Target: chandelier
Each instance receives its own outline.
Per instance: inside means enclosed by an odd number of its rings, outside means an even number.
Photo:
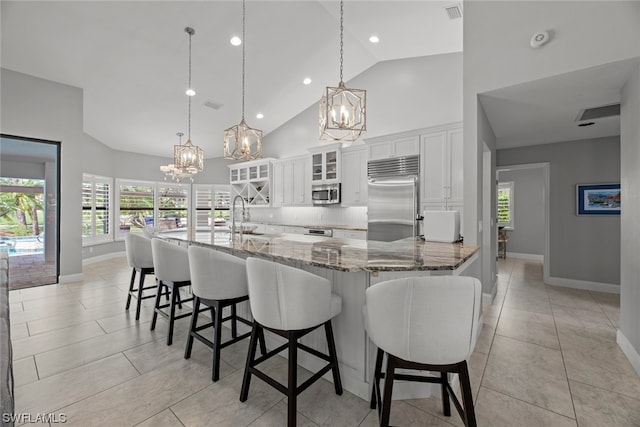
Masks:
[[[366,130],[366,90],[358,89],[348,89],[343,82],[343,40],[344,36],[343,23],[343,0],[340,4],[340,81],[337,87],[326,87],[326,91],[322,97],[319,106],[319,123],[320,139],[325,140],[348,141],[356,141]]]
[[[184,144],[181,143],[181,137],[185,134],[181,133],[177,133],[180,139],[178,145],[174,145],[174,160],[173,164],[160,166],[160,170],[165,173],[165,179],[169,176],[174,180],[179,182],[183,179],[188,178],[193,182],[193,176],[203,171],[204,157],[203,150],[199,147],[194,145],[191,140],[191,97],[195,95],[195,91],[191,87],[191,51],[192,37],[195,33],[194,29],[187,26],[184,30],[189,36],[189,51],[188,74],[188,87],[186,91],[188,98],[188,141]]]
[[[245,27],[246,13],[245,0],[243,0],[242,33],[242,115],[240,123],[229,128],[224,131],[224,158],[234,160],[249,160],[261,158],[263,153],[263,142],[262,131],[248,126],[245,120],[245,47],[246,43],[245,36]]]

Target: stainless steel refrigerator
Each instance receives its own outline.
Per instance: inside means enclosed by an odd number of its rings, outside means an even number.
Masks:
[[[419,205],[419,156],[408,156],[368,161],[368,240],[385,241],[393,241],[418,235]]]

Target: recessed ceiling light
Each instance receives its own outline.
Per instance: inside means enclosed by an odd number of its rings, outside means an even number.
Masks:
[[[304,77],[303,84],[308,85],[313,81],[308,77],[306,77],[305,79]]]
[[[230,43],[234,46],[238,46],[241,45],[242,41],[239,37],[235,36],[234,36],[230,39]]]
[[[255,116],[259,119],[265,118],[263,117],[265,116],[261,113],[259,113]]]
[[[191,88],[188,88],[185,93],[187,93],[185,94],[189,96],[193,96],[197,93]]]
[[[374,44],[379,42],[380,40],[378,36],[374,35],[373,35],[369,37],[369,41]]]

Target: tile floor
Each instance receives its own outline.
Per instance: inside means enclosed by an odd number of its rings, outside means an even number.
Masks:
[[[19,289],[36,286],[51,284],[56,283],[56,265],[55,261],[45,261],[44,254],[37,254],[33,255],[13,255],[9,257],[9,289]]]
[[[287,399],[255,378],[246,404],[238,401],[247,341],[222,350],[221,380],[215,384],[210,381],[210,351],[196,341],[191,360],[183,359],[187,320],[179,321],[173,347],[165,346],[166,322],[160,321],[155,332],[149,331],[151,300],[146,300],[139,323],[123,309],[130,272],[123,257],[85,267],[85,282],[17,290],[10,293],[17,413],[64,413],[68,425],[143,426],[285,426]],[[640,426],[640,379],[614,341],[619,313],[619,297],[615,295],[544,286],[541,263],[509,259],[499,261],[499,292],[494,304],[485,306],[483,331],[470,361],[478,422],[482,426]],[[322,380],[299,396],[299,426],[377,426],[377,412],[369,410],[368,403],[349,393],[339,397],[334,394],[330,383]],[[463,425],[457,416],[443,417],[437,398],[393,402],[391,423],[397,426],[440,426]],[[286,374],[284,359],[274,360],[269,369],[283,379]]]

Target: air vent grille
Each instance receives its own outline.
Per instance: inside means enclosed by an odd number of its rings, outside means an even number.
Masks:
[[[620,114],[620,104],[614,104],[596,107],[584,109],[580,111],[576,119],[576,121],[592,120],[606,117],[619,116]]]
[[[371,178],[413,175],[419,175],[420,166],[419,155],[414,156],[399,157],[368,161],[368,177]]]
[[[462,18],[462,11],[460,6],[458,5],[454,5],[450,6],[444,7],[448,15],[449,19],[457,19]]]

